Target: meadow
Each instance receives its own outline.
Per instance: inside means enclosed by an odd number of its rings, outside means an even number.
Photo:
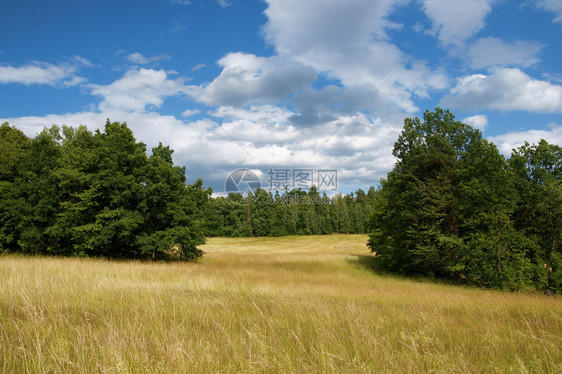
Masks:
[[[149,262],[70,258],[0,256],[0,372],[12,373],[61,372],[84,373],[142,373],[146,372],[233,373],[292,372],[307,373],[438,372],[456,373],[505,372],[562,373],[562,298],[535,293],[511,293],[442,284],[378,274],[368,267],[371,255],[365,245],[367,235],[334,235],[273,238],[211,238],[202,248],[208,253],[197,262]]]

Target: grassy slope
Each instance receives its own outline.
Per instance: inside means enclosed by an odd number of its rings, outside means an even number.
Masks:
[[[562,299],[558,297],[494,292],[378,276],[358,266],[351,254],[368,255],[363,234],[313,237],[211,239],[205,247],[207,254],[199,263],[167,263],[111,262],[101,260],[0,257],[0,372],[219,372],[418,372],[422,371],[453,372],[562,372]]]

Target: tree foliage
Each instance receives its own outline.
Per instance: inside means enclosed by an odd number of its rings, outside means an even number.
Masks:
[[[207,233],[211,236],[229,236],[227,237],[306,235],[316,235],[336,233],[368,233],[368,218],[375,202],[377,192],[373,186],[366,192],[361,189],[346,195],[338,194],[329,198],[325,193],[321,195],[314,186],[308,192],[297,189],[280,193],[258,189],[255,194],[244,197],[239,194],[230,194],[229,196],[212,198],[207,208]]]
[[[530,286],[561,291],[559,280],[561,209],[562,205],[560,177],[561,157],[560,148],[543,141],[537,146],[526,145],[517,150],[507,162],[494,145],[483,138],[481,132],[456,120],[450,112],[437,108],[435,112],[426,111],[423,122],[418,118],[405,120],[403,131],[394,147],[393,153],[397,160],[394,168],[383,182],[370,221],[373,230],[368,243],[372,251],[377,253],[380,267],[403,273],[436,276],[491,287],[514,289]]]
[[[0,175],[0,188],[2,195],[0,210],[0,251],[42,254],[135,258],[158,257],[177,249],[184,258],[197,258],[203,253],[196,246],[205,243],[202,216],[211,191],[204,189],[200,180],[190,187],[185,184],[185,169],[173,165],[171,148],[160,145],[147,157],[145,144],[136,141],[132,132],[125,123],[112,122],[108,120],[103,131],[90,132],[83,126],[76,128],[55,126],[44,130],[33,139],[29,139],[18,130],[4,123],[0,129],[7,144],[0,149],[0,158],[6,161]]]

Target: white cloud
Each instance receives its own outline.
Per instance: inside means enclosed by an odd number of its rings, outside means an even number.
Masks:
[[[449,95],[443,98],[442,102],[444,106],[455,107],[465,109],[494,109],[507,111],[512,110],[522,110],[540,113],[562,113],[562,86],[531,78],[519,69],[509,68],[495,70],[491,75],[475,74],[459,79],[457,86],[452,89]]]
[[[76,86],[87,82],[87,79],[83,77],[78,76],[74,76],[69,79],[62,82],[63,84],[63,86],[68,87]]]
[[[268,7],[265,11],[268,21],[264,28],[266,40],[271,43],[280,54],[290,53],[300,55],[306,54],[312,48],[341,50],[341,54],[354,49],[358,45],[364,45],[370,42],[374,36],[378,39],[387,39],[386,29],[395,25],[384,18],[392,12],[394,6],[399,2],[395,0],[383,0],[374,2],[370,0],[336,1],[313,0],[304,2],[297,0],[267,0]]]
[[[196,65],[192,68],[192,71],[195,71],[200,69],[206,67],[206,64],[201,63]]]
[[[269,21],[263,26],[263,32],[267,42],[272,45],[280,56],[286,59],[301,62],[337,81],[347,88],[360,87],[369,94],[359,99],[364,100],[376,92],[373,99],[386,106],[392,106],[402,111],[413,112],[419,109],[414,105],[412,95],[427,97],[429,90],[446,88],[447,79],[443,72],[433,72],[423,62],[417,61],[407,64],[408,57],[395,45],[390,41],[387,30],[402,27],[389,21],[388,17],[399,7],[408,1],[387,0],[375,1],[370,0],[336,1],[313,0],[304,2],[297,0],[268,0],[268,7],[265,12]]]
[[[288,61],[275,57],[268,58],[242,53],[230,53],[218,61],[219,65],[224,68],[221,73],[211,84],[201,87],[191,86],[190,88],[195,96],[205,104],[212,105],[242,106],[250,103],[261,102],[279,99],[306,86],[315,80],[317,76],[315,71],[311,67],[292,61]]]
[[[217,0],[217,2],[221,7],[225,8],[231,5],[231,3],[226,0]]]
[[[294,113],[288,110],[269,105],[245,108],[219,107],[213,115],[225,120],[221,126],[209,120],[187,121],[153,112],[132,112],[115,109],[99,112],[86,112],[57,115],[53,114],[37,117],[1,118],[0,122],[7,121],[21,129],[29,136],[33,136],[46,126],[67,124],[73,126],[84,124],[91,130],[102,129],[108,117],[112,121],[127,122],[138,140],[146,143],[148,151],[160,142],[174,149],[174,159],[177,164],[187,166],[188,180],[193,181],[199,177],[205,176],[204,182],[220,192],[224,185],[224,181],[230,171],[242,167],[266,171],[271,167],[305,167],[338,169],[340,181],[343,185],[357,183],[365,185],[377,183],[393,165],[394,161],[391,152],[393,144],[401,130],[402,119],[398,117],[393,119],[372,121],[362,115],[355,116],[346,127],[340,129],[336,137],[330,137],[346,118],[346,116],[317,128],[298,128],[291,125],[289,119]],[[319,152],[314,151],[329,140]],[[232,141],[227,132],[238,141]]]
[[[172,146],[176,163],[188,166],[188,174],[193,178],[205,175],[205,182],[219,188],[230,171],[240,167],[265,170],[270,167],[309,167],[337,169],[342,184],[374,184],[393,167],[392,147],[402,128],[404,113],[417,113],[416,98],[431,100],[433,92],[450,88],[448,73],[419,60],[412,60],[393,43],[390,30],[401,26],[387,20],[401,5],[414,3],[407,0],[355,0],[343,1],[321,0],[267,0],[267,22],[261,31],[276,53],[271,57],[262,57],[247,53],[229,53],[218,61],[222,73],[209,83],[185,87],[194,98],[211,107],[212,120],[197,120],[198,109],[185,110],[179,118],[154,112],[168,97],[183,94],[180,87],[162,70],[134,68],[109,85],[86,85],[92,94],[101,98],[98,106],[90,112],[6,119],[30,134],[55,123],[72,125],[85,124],[91,129],[103,127],[107,117],[114,121],[127,121],[138,139],[153,147],[160,141]],[[472,0],[451,0],[452,6],[438,6],[435,0],[427,0],[422,3],[433,25],[433,33],[446,46],[461,46],[469,42],[470,67],[485,68],[493,66],[486,75],[469,75],[459,80],[444,101],[458,107],[474,109],[524,110],[552,113],[562,112],[561,86],[532,78],[517,69],[506,69],[505,66],[528,66],[535,62],[542,46],[532,42],[514,41],[510,43],[493,38],[470,41],[482,28],[486,17],[490,12],[490,1]],[[512,133],[497,138],[505,148],[521,139],[538,135]],[[464,118],[468,123],[484,130],[488,121],[484,114]],[[150,60],[141,53],[122,53],[129,61],[140,66]],[[68,75],[54,82],[76,84],[82,78]],[[560,131],[554,128],[540,135],[555,138]],[[320,74],[319,88],[312,84]],[[193,67],[193,72],[206,66],[200,64]]]
[[[200,113],[200,110],[196,109],[192,110],[186,110],[183,112],[181,114],[182,117],[190,117],[199,113]]]
[[[171,58],[171,55],[166,54],[162,54],[158,55],[148,58],[146,57],[142,54],[138,52],[133,52],[135,53],[128,54],[126,57],[128,61],[134,64],[139,65],[143,65],[162,60],[167,60]]]
[[[499,39],[492,37],[481,39],[471,46],[469,51],[470,65],[475,69],[493,66],[517,66],[528,67],[540,61],[537,56],[544,46],[541,43],[529,41],[516,41],[512,43],[506,43]]]
[[[90,85],[91,93],[103,97],[103,101],[99,105],[99,110],[104,111],[113,110],[117,109],[127,111],[144,111],[147,106],[152,106],[159,107],[163,102],[164,98],[178,94],[180,89],[174,81],[168,79],[166,74],[163,70],[141,69],[127,71],[123,77],[108,85]]]
[[[562,1],[558,0],[537,0],[537,6],[545,10],[550,11],[554,13],[556,17],[554,18],[553,22],[558,23],[562,23]]]
[[[41,84],[54,86],[62,84],[67,86],[71,85],[75,85],[84,81],[84,79],[76,76],[77,68],[74,64],[68,63],[57,65],[41,62],[35,62],[20,67],[6,66],[0,66],[0,82],[5,84],[16,83],[27,85],[36,84]]]
[[[427,16],[432,22],[432,33],[437,36],[444,45],[453,45],[460,46],[467,40],[480,31],[485,26],[485,18],[491,11],[490,0],[449,0],[445,2],[442,0],[423,0],[423,8]]]
[[[141,65],[142,64],[146,64],[150,62],[147,58],[142,55],[141,53],[135,52],[136,53],[129,54],[127,57],[128,60],[133,63]]]
[[[294,113],[286,109],[272,105],[258,105],[256,106],[252,106],[245,108],[239,108],[224,106],[219,107],[212,113],[215,117],[230,120],[247,120],[258,123],[273,125],[290,125],[289,119]]]
[[[532,144],[536,144],[542,139],[544,139],[550,143],[562,146],[562,126],[551,124],[549,130],[532,130],[509,133],[488,138],[489,140],[495,143],[502,154],[510,156],[513,149],[515,149],[523,145],[526,141]]]
[[[130,112],[119,110],[111,110],[100,112],[86,112],[63,114],[51,114],[39,117],[34,116],[11,118],[3,118],[0,122],[8,121],[12,125],[22,129],[26,135],[33,137],[45,127],[65,124],[71,126],[86,125],[90,130],[103,129],[107,118],[113,121],[126,122],[133,131],[137,140],[145,143],[149,151],[160,142],[174,149],[174,159],[177,164],[188,167],[188,173],[193,181],[214,168],[227,168],[233,165],[244,165],[247,156],[234,142],[216,137],[213,132],[217,129],[217,124],[207,120],[186,123],[173,117],[153,112]]]
[[[543,73],[542,76],[548,81],[557,83],[562,84],[562,74],[556,73]]]
[[[347,117],[368,112],[370,116],[387,117],[406,111],[411,113],[417,111],[411,100],[412,94],[401,85],[387,86],[382,92],[377,90],[378,87],[368,84],[345,86],[328,85],[320,89],[310,87],[302,90],[292,97],[291,102],[296,112],[290,121],[295,125],[301,127],[311,127],[318,126],[335,121],[339,118]],[[408,77],[415,79],[414,70],[408,70],[404,76],[400,76],[400,84],[403,80],[407,84]],[[420,95],[425,92],[419,91]]]
[[[218,138],[229,142],[230,138],[228,134],[232,135],[237,141],[252,150],[250,153],[254,159],[248,160],[253,163],[258,163],[262,165],[265,163],[272,163],[279,164],[280,159],[274,159],[273,155],[269,156],[263,153],[263,149],[276,149],[278,153],[283,152],[288,155],[285,159],[291,154],[291,147],[285,143],[298,140],[300,134],[293,126],[268,125],[268,124],[241,119],[241,120],[230,121],[222,124],[222,129],[215,130],[214,135]]]
[[[449,78],[446,72],[442,69],[433,70],[427,66],[426,62],[418,61],[414,61],[409,69],[403,69],[403,70],[396,79],[403,86],[420,98],[429,98],[430,96],[429,90],[441,90],[446,89],[449,85]]]
[[[71,60],[75,62],[77,65],[81,65],[87,67],[93,67],[94,65],[88,59],[80,57],[81,56],[75,55]]]
[[[189,0],[171,0],[171,4],[188,5],[192,4],[191,3],[191,1]]]
[[[357,0],[349,2],[316,0],[303,2],[298,0],[269,0],[265,13],[269,19],[263,29],[266,40],[272,45],[279,54],[313,66],[318,70],[330,73],[345,84],[355,84],[375,81],[379,83],[395,69],[400,66],[404,57],[397,47],[387,41],[386,29],[394,25],[384,18],[392,12],[396,0],[385,0],[374,2],[370,0]]]
[[[483,115],[476,115],[474,116],[467,117],[462,120],[462,122],[481,130],[484,130],[488,124],[487,116]]]

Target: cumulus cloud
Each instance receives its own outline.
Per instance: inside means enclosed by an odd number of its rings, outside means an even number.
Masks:
[[[33,63],[18,67],[8,66],[0,66],[0,83],[8,84],[11,83],[17,83],[26,85],[39,84],[54,86],[62,85],[69,86],[75,85],[83,82],[86,80],[76,75],[78,69],[76,64],[65,63],[57,65],[41,62],[33,62]],[[83,59],[83,63],[77,60],[78,64],[84,64],[87,60]],[[73,59],[80,58],[78,56]]]
[[[292,142],[299,139],[300,133],[293,127],[288,126],[270,125],[265,123],[250,121],[246,119],[242,119],[232,121],[224,122],[221,129],[217,129],[214,134],[218,139],[222,139],[228,141],[230,137],[226,134],[231,134],[249,153],[251,157],[248,161],[254,165],[265,166],[272,164],[278,165],[282,163],[280,158],[273,154],[268,155],[262,151],[269,149],[275,149],[277,154],[283,151],[285,155],[283,158],[284,162],[290,162],[292,156],[291,146],[287,146],[287,142]]]
[[[559,0],[537,0],[537,3],[536,3],[538,7],[543,9],[554,13],[555,15],[553,22],[558,23],[562,23],[562,2]]]
[[[251,103],[280,99],[306,86],[315,80],[317,76],[316,71],[310,66],[276,57],[266,58],[244,53],[230,53],[217,62],[223,69],[221,74],[209,84],[201,87],[190,87],[195,96],[207,105],[241,106]]]
[[[219,107],[212,113],[215,117],[230,120],[247,120],[259,123],[273,125],[290,125],[288,119],[294,113],[284,108],[272,105],[258,105],[256,106],[250,106],[246,108],[239,108],[224,106]]]
[[[213,114],[222,120],[220,124],[209,120],[189,121],[153,112],[133,112],[115,109],[98,112],[86,112],[57,115],[53,114],[38,117],[1,118],[0,122],[7,121],[21,129],[29,136],[33,136],[46,126],[67,124],[73,126],[84,124],[91,130],[103,129],[107,117],[114,121],[127,122],[138,140],[146,143],[148,151],[160,142],[174,149],[174,159],[177,164],[187,166],[188,180],[193,181],[201,176],[205,176],[204,182],[217,192],[221,192],[229,172],[240,167],[258,169],[266,173],[270,167],[304,167],[338,169],[340,185],[374,184],[392,167],[394,160],[391,154],[392,146],[401,130],[401,118],[386,120],[371,120],[362,114],[352,118],[348,126],[341,129],[334,138],[330,136],[347,118],[343,117],[320,128],[299,128],[291,125],[290,118],[295,112],[270,105],[259,105],[246,108],[219,107]],[[226,132],[234,136],[237,142],[232,141]],[[316,152],[323,143],[325,147]]]
[[[142,54],[138,52],[134,52],[127,55],[126,58],[130,63],[138,65],[145,65],[151,63],[151,62],[155,62],[163,60],[167,60],[171,58],[171,55],[165,54],[161,54],[151,57],[147,57]],[[119,54],[124,53],[126,52],[121,50],[120,49]]]
[[[480,31],[485,25],[485,19],[492,9],[490,5],[493,0],[448,0],[446,4],[441,0],[423,0],[423,10],[432,23],[432,27],[431,31],[445,46],[450,45],[461,46],[467,40]]]
[[[290,119],[293,124],[300,127],[311,127],[320,126],[345,119],[360,113],[375,113],[379,116],[384,116],[397,112],[397,108],[393,101],[393,95],[407,92],[403,90],[396,90],[390,94],[388,90],[385,92],[378,92],[375,86],[368,85],[345,86],[341,87],[334,85],[328,85],[320,89],[310,87],[301,91],[292,98],[292,104],[296,113]],[[407,97],[404,104],[408,104]]]
[[[310,51],[315,46],[324,49],[328,48],[342,51],[342,53],[355,49],[355,45],[364,45],[370,42],[374,36],[378,39],[387,39],[386,29],[396,26],[385,19],[392,11],[397,1],[393,0],[383,0],[374,2],[369,0],[356,0],[348,2],[315,0],[304,2],[297,0],[267,0],[268,7],[265,11],[269,21],[264,26],[266,40],[271,43],[280,54],[286,53],[303,55]]]
[[[127,57],[128,60],[132,63],[141,65],[142,64],[146,64],[150,62],[147,58],[142,55],[141,53],[135,52],[136,53],[129,54]]]
[[[366,78],[373,82],[373,76],[387,76],[397,67],[400,66],[404,57],[397,47],[388,42],[386,32],[393,24],[384,18],[392,12],[396,1],[390,0],[383,0],[375,2],[368,0],[358,0],[351,2],[317,0],[304,2],[297,0],[269,0],[265,13],[269,19],[263,29],[266,40],[273,46],[278,53],[313,66],[319,70],[330,73],[345,84],[364,83]],[[382,77],[376,81],[381,82]]]
[[[532,130],[516,132],[512,132],[488,138],[497,145],[500,152],[507,156],[511,155],[512,150],[522,146],[526,141],[532,144],[537,143],[542,139],[548,140],[548,143],[562,145],[562,126],[551,124],[547,130]]]
[[[292,126],[289,120],[294,113],[287,109],[271,105],[258,105],[245,108],[241,108],[222,106],[216,109],[212,114],[217,118],[223,120],[222,125],[222,129],[215,130],[215,136],[226,140],[232,136],[238,141],[242,142],[250,147],[261,146],[274,145],[277,147],[282,147],[286,146],[288,142],[298,141],[301,134],[296,128]],[[257,159],[251,161],[260,163]]]
[[[469,54],[470,64],[474,69],[485,68],[492,66],[517,66],[528,67],[540,61],[537,56],[544,46],[541,43],[529,41],[516,41],[512,43],[507,43],[497,38],[489,37],[479,40],[470,47]]]
[[[513,68],[504,68],[494,71],[491,75],[475,74],[459,79],[457,85],[451,90],[450,94],[443,98],[442,103],[445,106],[471,110],[476,109],[517,110],[522,110],[540,113],[562,113],[562,86],[531,78],[519,69]]]
[[[445,88],[448,80],[445,73],[432,71],[427,65],[420,61],[407,62],[408,58],[390,39],[387,31],[402,27],[388,20],[389,16],[408,1],[384,0],[374,2],[370,0],[356,0],[348,2],[315,0],[303,2],[296,0],[268,0],[268,7],[265,12],[269,19],[263,28],[263,33],[268,43],[272,45],[280,56],[312,66],[315,70],[340,83],[347,89],[360,90],[367,93],[355,105],[376,93],[372,99],[379,102],[380,107],[384,106],[408,112],[414,112],[418,110],[413,101],[413,95],[427,98],[429,90],[437,90]],[[302,112],[299,117],[305,122],[321,120],[311,112]]]
[[[409,68],[402,70],[396,80],[398,83],[407,89],[419,98],[429,98],[431,90],[441,90],[446,89],[449,85],[449,78],[446,72],[441,68],[434,70],[428,67],[426,63],[422,61],[414,61]]]
[[[466,117],[461,121],[476,128],[482,130],[484,130],[488,124],[487,116],[483,115],[476,115],[474,116]]]
[[[197,109],[189,110],[190,109],[183,111],[181,114],[182,117],[190,117],[199,113],[200,113],[200,110]]]
[[[163,102],[164,98],[178,94],[181,90],[174,81],[168,79],[166,74],[163,70],[143,69],[127,71],[123,77],[108,85],[100,85],[90,84],[91,93],[102,97],[103,99],[99,106],[100,111],[104,111],[117,109],[127,111],[144,111],[147,106],[152,106],[159,107]]]
[[[293,98],[293,102],[297,112],[290,118],[291,122],[297,126],[310,127],[336,120],[337,119],[336,112],[342,112],[346,109],[340,107],[336,104],[342,103],[342,98],[341,93],[344,89],[331,85],[318,90],[310,88],[302,91]]]
[[[247,53],[228,53],[217,62],[222,72],[209,83],[184,87],[194,98],[209,106],[210,119],[202,120],[197,109],[186,110],[178,118],[154,112],[169,97],[183,94],[182,89],[162,70],[137,68],[129,70],[119,79],[107,85],[86,85],[90,93],[101,98],[95,112],[4,119],[21,128],[29,135],[51,124],[86,125],[91,129],[103,127],[106,118],[127,122],[139,140],[146,142],[149,149],[160,141],[172,146],[176,163],[187,166],[191,181],[200,176],[219,193],[229,171],[242,167],[266,171],[270,167],[304,167],[338,169],[338,176],[342,185],[367,185],[375,183],[391,169],[395,161],[392,155],[392,147],[401,131],[404,116],[417,112],[416,99],[431,100],[434,92],[451,88],[451,80],[446,71],[437,69],[420,60],[412,60],[391,40],[392,32],[402,26],[389,21],[389,17],[402,5],[422,6],[432,24],[431,32],[446,46],[470,46],[468,67],[489,68],[486,74],[472,74],[459,79],[443,101],[447,106],[476,109],[522,110],[549,113],[562,112],[561,85],[532,78],[513,66],[527,67],[536,61],[542,46],[533,42],[516,41],[508,42],[493,38],[482,39],[471,44],[471,40],[483,27],[492,2],[481,0],[450,0],[451,6],[443,7],[442,1],[372,0],[331,1],[325,0],[267,0],[267,21],[262,30],[264,38],[274,49],[274,56],[262,57]],[[543,133],[514,133],[495,137],[502,147],[508,147],[522,139],[532,139],[537,136],[560,140],[560,128],[555,126]],[[488,123],[486,115],[476,115],[463,120],[483,130]],[[138,52],[124,55],[133,64],[142,65],[150,60]],[[45,82],[73,82],[73,74],[62,74]],[[196,71],[206,65],[200,63],[191,70]]]

